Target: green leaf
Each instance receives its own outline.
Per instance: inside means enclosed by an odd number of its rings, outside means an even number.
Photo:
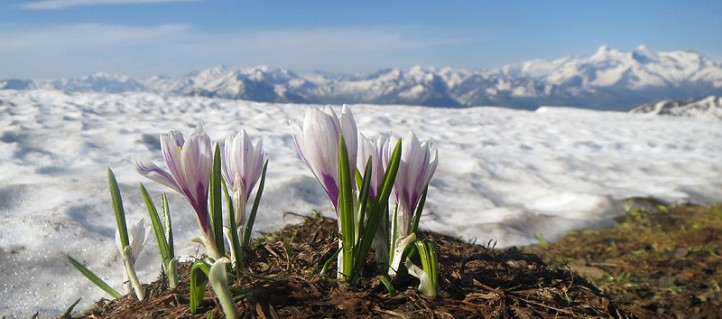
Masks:
[[[72,312],[77,305],[81,300],[83,298],[78,298],[74,303],[69,306],[66,310],[60,317],[61,318],[72,318],[71,316]],[[6,317],[2,317],[3,319]]]
[[[232,254],[236,257],[236,268],[239,273],[242,268],[244,258],[240,241],[238,234],[238,225],[235,219],[235,212],[234,205],[228,190],[226,182],[222,181],[223,190],[227,205],[229,218],[229,225],[231,237],[230,242]]]
[[[371,206],[371,210],[368,215],[368,220],[364,226],[365,231],[356,249],[358,250],[353,267],[353,276],[360,276],[372,244],[375,233],[382,219],[385,212],[387,212],[388,201],[399,167],[401,151],[401,140],[399,139],[389,161],[389,165],[384,175],[382,186],[375,203]]]
[[[395,288],[390,281],[389,277],[383,275],[379,277],[382,283],[386,288],[390,295],[392,296],[396,295],[397,292]]]
[[[372,164],[371,157],[369,157],[364,173],[360,186],[359,203],[360,202],[358,223],[362,227],[357,227],[360,231],[364,231],[363,225],[364,225],[367,206],[367,203],[369,199],[369,193],[370,185],[372,174]],[[359,236],[362,237],[362,235]]]
[[[111,296],[116,299],[122,297],[122,295],[111,287],[104,281],[91,271],[82,264],[73,258],[69,255],[66,255],[66,257],[71,264],[87,278],[93,283]]]
[[[223,230],[221,191],[221,182],[222,178],[221,173],[221,166],[220,145],[215,144],[214,158],[209,188],[210,198],[210,212],[211,220],[215,241],[215,245],[220,256],[225,255],[225,244]]]
[[[150,195],[142,183],[140,183],[139,186],[140,190],[145,202],[146,207],[148,211],[160,253],[166,269],[167,270],[167,266],[168,261],[172,258],[169,253],[168,244],[165,238],[165,232],[161,223],[159,215]]]
[[[206,259],[197,261],[192,265],[190,277],[190,305],[189,305],[191,314],[196,314],[197,309],[202,301],[206,286],[208,282],[208,277],[210,269],[212,263],[208,257]]]
[[[374,226],[375,217],[373,209],[373,205],[368,205],[369,199],[369,191],[372,174],[372,162],[370,158],[367,163],[361,184],[361,189],[359,197],[359,201],[360,205],[359,210],[359,219],[358,217],[356,228],[359,232],[358,242],[354,243],[355,248],[352,266],[352,276],[351,280],[353,283],[360,274],[367,257],[373,238],[374,237],[378,227],[378,222]],[[369,245],[369,249],[364,249],[364,245],[369,237],[372,239],[368,241]],[[368,221],[366,219],[366,211],[370,208],[371,210]]]
[[[245,226],[244,232],[244,236],[243,240],[242,245],[244,252],[250,247],[251,236],[256,216],[258,210],[265,185],[265,181],[266,173],[269,161],[270,160],[266,159],[263,166],[258,188],[256,194],[252,208]]]
[[[338,203],[341,228],[342,245],[343,249],[341,255],[343,259],[341,274],[346,277],[344,280],[350,280],[352,273],[354,261],[354,255],[353,251],[354,247],[355,236],[354,232],[355,228],[354,220],[355,216],[353,201],[353,183],[346,144],[342,134],[339,139],[338,154],[338,163],[340,186]]]
[[[120,240],[123,247],[130,245],[128,236],[124,210],[123,203],[119,187],[114,174],[111,169],[108,169],[107,172],[111,197],[116,219],[117,224],[117,228],[119,232],[120,236]]]
[[[320,276],[323,277],[325,277],[325,273],[326,275],[328,269],[333,262],[338,256],[341,252],[342,250],[340,247],[324,264],[320,272]]]
[[[162,193],[161,196],[162,210],[164,223],[165,235],[165,239],[168,244],[168,251],[171,258],[175,258],[174,251],[174,242],[173,237],[171,217],[169,205],[166,193]]]
[[[418,251],[420,258],[423,272],[416,275],[420,280],[420,284],[419,288],[424,295],[428,297],[435,297],[439,291],[438,280],[438,272],[437,255],[435,245],[430,240],[419,240],[414,242],[414,246]]]
[[[401,139],[399,139],[395,147],[391,157],[389,161],[388,167],[385,173],[381,188],[377,197],[376,203],[375,207],[385,208],[388,204],[388,200],[392,191],[400,163],[401,151]]]
[[[414,233],[418,230],[418,226],[420,221],[420,219],[425,203],[428,190],[428,185],[427,185],[424,190],[417,206],[414,217],[412,225],[410,232]]]

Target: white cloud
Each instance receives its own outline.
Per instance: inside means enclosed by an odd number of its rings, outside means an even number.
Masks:
[[[191,2],[202,1],[200,0],[45,0],[41,1],[35,1],[26,3],[19,6],[23,9],[32,10],[48,10],[63,9],[72,7],[83,6],[106,5],[140,4],[149,3],[158,3],[181,2]]]
[[[139,27],[92,24],[52,26],[32,29],[14,25],[0,25],[0,71],[0,79],[9,77],[32,78],[50,78],[74,76],[102,72],[140,76],[158,74],[177,75],[217,65],[252,66],[261,64],[298,70],[323,70],[337,72],[358,72],[373,71],[381,67],[429,64],[428,52],[455,52],[458,47],[448,48],[468,41],[464,37],[441,37],[445,32],[412,26],[393,26],[369,28],[329,28],[210,32],[199,30],[188,25],[166,25]]]

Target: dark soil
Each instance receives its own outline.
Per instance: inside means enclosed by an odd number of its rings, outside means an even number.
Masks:
[[[246,263],[245,275],[235,280],[232,286],[245,291],[245,297],[236,302],[242,318],[586,318],[632,318],[626,308],[619,308],[601,291],[589,282],[573,272],[566,265],[550,266],[539,257],[516,249],[497,250],[487,247],[461,242],[453,238],[431,233],[422,233],[419,237],[431,239],[436,243],[439,255],[441,292],[436,299],[426,299],[416,290],[417,280],[407,275],[394,282],[397,292],[392,295],[381,282],[375,266],[369,261],[365,276],[370,279],[360,286],[352,288],[320,275],[324,263],[332,258],[338,246],[335,220],[323,218],[308,218],[302,225],[289,226],[257,241]],[[209,287],[197,315],[192,315],[189,310],[188,263],[180,266],[182,281],[177,289],[168,289],[164,277],[146,286],[147,299],[139,303],[132,294],[116,300],[102,300],[75,318],[223,318],[223,312]],[[619,304],[636,300],[631,297],[614,296]],[[335,277],[335,259],[327,271]]]

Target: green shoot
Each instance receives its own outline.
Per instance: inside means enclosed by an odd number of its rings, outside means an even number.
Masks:
[[[66,255],[66,257],[71,264],[87,278],[93,283],[111,296],[116,299],[122,297],[122,295],[111,287],[94,273],[87,268],[82,264],[73,258],[69,255]]]
[[[355,233],[354,235],[355,228],[354,224],[355,216],[353,198],[353,181],[351,178],[351,169],[349,163],[348,153],[344,137],[340,136],[339,141],[338,162],[340,186],[338,203],[341,228],[341,237],[342,251],[340,256],[341,260],[339,272],[344,278],[338,279],[351,280],[354,261],[354,250]]]
[[[125,218],[123,203],[119,187],[114,174],[110,168],[107,171],[110,191],[117,224],[117,228],[119,232],[120,236],[120,240],[123,248],[130,245]]]
[[[211,222],[216,246],[219,256],[225,255],[225,243],[223,229],[221,195],[222,191],[221,186],[221,165],[220,146],[216,143],[214,153],[212,170],[209,187],[210,211]]]
[[[191,314],[196,314],[198,307],[202,301],[206,286],[208,282],[208,276],[212,262],[210,258],[205,258],[207,259],[197,261],[192,265],[190,277],[190,305],[189,305]]]

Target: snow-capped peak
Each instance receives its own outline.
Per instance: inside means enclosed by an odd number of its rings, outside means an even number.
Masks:
[[[244,68],[225,66],[212,67],[180,78],[154,77],[138,80],[125,76],[100,73],[78,78],[50,81],[0,80],[0,89],[53,88],[66,91],[98,91],[109,92],[146,91],[180,95],[197,95],[271,102],[411,104],[449,106],[492,105],[534,109],[541,105],[573,105],[590,108],[620,110],[647,102],[668,99],[686,99],[709,95],[722,95],[722,64],[693,51],[658,52],[641,45],[629,53],[602,45],[593,54],[582,56],[570,56],[552,60],[535,59],[494,69],[478,71],[447,67],[414,66],[408,69],[396,68],[383,69],[368,75],[339,76],[326,73],[298,74],[282,68],[275,68],[264,65]]]

